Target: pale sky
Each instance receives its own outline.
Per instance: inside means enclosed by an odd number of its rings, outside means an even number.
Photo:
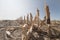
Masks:
[[[21,16],[23,16],[30,13],[31,12],[35,17],[37,7],[40,11],[40,17],[42,20],[45,15],[44,6],[44,0],[0,0],[0,20],[6,20],[10,19],[13,20],[19,18]],[[51,19],[60,20],[60,0],[46,0],[46,1],[49,6],[50,12],[51,16],[50,14],[51,18]]]

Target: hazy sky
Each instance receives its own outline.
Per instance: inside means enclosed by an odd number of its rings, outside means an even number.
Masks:
[[[0,20],[12,19],[16,19],[20,17],[21,16],[23,16],[31,12],[35,17],[37,7],[40,11],[40,17],[42,20],[45,15],[44,6],[44,0],[0,0]],[[50,10],[50,15],[51,13],[50,17],[51,15],[51,19],[60,20],[60,0],[46,0],[46,1],[48,5]]]

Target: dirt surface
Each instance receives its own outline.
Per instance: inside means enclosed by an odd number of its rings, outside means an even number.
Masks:
[[[11,30],[7,30],[11,33],[12,37],[11,37],[8,35],[7,35],[6,31],[8,31],[4,28],[0,28],[0,40],[21,40],[22,32],[22,30],[18,28],[19,29]]]
[[[45,30],[48,30],[48,28],[46,29],[46,27],[44,26],[39,29],[42,29],[42,31],[41,32],[37,31],[37,29],[34,28],[33,32],[28,34],[29,34],[27,38],[29,37],[29,39],[28,40],[55,40],[56,39],[56,40],[59,40],[60,38],[59,35],[60,35],[60,31],[53,29],[50,30],[51,38],[47,34],[48,34],[47,31],[45,31]],[[0,28],[0,40],[22,40],[23,31],[22,28],[16,27],[16,28],[15,27],[14,28],[5,28],[4,26],[3,28]],[[11,35],[7,35],[6,31],[9,31],[11,33]],[[52,36],[52,34],[54,35]],[[44,29],[44,30],[43,29]],[[36,31],[35,30],[36,30]],[[55,37],[55,38],[54,38]],[[49,39],[50,38],[50,39]]]

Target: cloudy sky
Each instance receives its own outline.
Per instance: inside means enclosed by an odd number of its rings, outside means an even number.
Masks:
[[[40,12],[40,17],[42,20],[45,15],[44,6],[44,0],[0,0],[0,20],[5,20],[12,19],[13,20],[19,18],[21,16],[23,16],[30,13],[30,11],[33,15],[34,17],[36,13],[36,11],[37,7],[38,8]],[[50,11],[51,16],[50,14],[51,18],[51,19],[55,20],[53,19],[58,20],[60,20],[60,0],[46,0],[47,5],[48,4]]]

